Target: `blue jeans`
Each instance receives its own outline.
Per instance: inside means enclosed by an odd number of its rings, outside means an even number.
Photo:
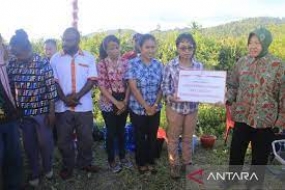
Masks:
[[[19,127],[18,122],[13,121],[15,122],[4,123],[6,124],[0,124],[0,167],[1,165],[3,180],[2,178],[3,185],[0,189],[3,188],[3,190],[19,190],[20,188],[21,180],[22,172],[21,174],[22,168],[22,160],[20,147],[19,136]]]

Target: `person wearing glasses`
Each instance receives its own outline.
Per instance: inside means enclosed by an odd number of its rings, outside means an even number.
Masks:
[[[188,33],[181,33],[176,40],[176,44],[178,56],[169,62],[165,67],[163,78],[161,86],[162,92],[166,100],[166,113],[168,124],[168,130],[167,134],[168,138],[168,152],[170,167],[170,176],[174,179],[180,178],[181,169],[187,166],[192,164],[191,147],[192,137],[196,124],[197,120],[198,102],[185,102],[181,101],[177,95],[178,84],[179,76],[179,71],[184,70],[202,70],[204,65],[195,59],[194,57],[196,50],[196,44],[194,39],[192,35]],[[180,163],[178,151],[179,137],[182,134],[182,168]]]

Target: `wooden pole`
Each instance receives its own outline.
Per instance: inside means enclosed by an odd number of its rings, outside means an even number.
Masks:
[[[77,29],[78,29],[78,0],[73,0],[72,5],[72,26]]]

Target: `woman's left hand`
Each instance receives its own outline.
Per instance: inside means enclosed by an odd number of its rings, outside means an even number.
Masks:
[[[127,110],[127,105],[125,101],[126,100],[123,101],[124,107],[123,107],[116,112],[116,115],[120,115],[121,114]]]

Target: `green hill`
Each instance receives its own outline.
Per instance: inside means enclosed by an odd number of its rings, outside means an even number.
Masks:
[[[255,18],[249,18],[237,21],[235,21],[220,25],[217,26],[204,28],[199,25],[199,23],[194,22],[193,21],[192,26],[184,28],[177,28],[169,30],[161,30],[157,29],[157,30],[150,31],[150,33],[155,34],[164,34],[169,32],[173,32],[173,31],[181,33],[182,32],[186,32],[194,29],[199,30],[205,35],[210,36],[219,36],[219,37],[223,36],[227,36],[238,37],[246,35],[255,28],[259,26],[274,27],[276,27],[282,29],[282,30],[279,32],[284,34],[285,32],[282,27],[284,28],[285,24],[285,18],[263,17],[259,17]],[[109,35],[110,34],[132,34],[136,33],[136,31],[131,29],[115,29],[117,30],[112,30],[93,32],[85,36],[89,37],[102,33]]]
[[[281,29],[284,25],[285,27],[285,18],[281,18],[263,17],[259,17],[257,18],[250,18],[221,25],[213,27],[207,28],[202,29],[203,34],[213,36],[231,36],[238,37],[246,35],[255,28],[260,26],[273,27],[278,27]],[[284,35],[285,30],[281,31]]]

